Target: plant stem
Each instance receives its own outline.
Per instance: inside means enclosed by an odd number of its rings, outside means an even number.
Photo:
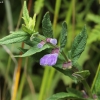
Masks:
[[[50,72],[49,77],[48,83],[46,89],[47,96],[49,96],[47,95],[51,92],[49,91],[51,86],[53,77],[55,72],[55,69],[53,67]]]
[[[25,75],[28,64],[28,57],[26,57],[25,62],[25,66],[24,64],[25,68],[24,66],[24,71],[22,75],[21,81],[19,87],[19,89],[17,95],[17,100],[21,100],[22,93],[23,89],[26,79]]]
[[[82,81],[83,86],[84,84],[85,89],[90,97],[92,98],[92,93],[90,88],[88,84],[85,79],[83,80]]]
[[[11,57],[9,55],[8,62],[6,71],[5,78],[6,78],[9,72],[10,68],[11,61]],[[7,79],[5,79],[3,91],[2,96],[3,94],[2,99],[3,100],[5,100],[5,96],[6,88]]]
[[[70,3],[69,8],[66,12],[66,18],[65,19],[68,26],[70,25],[70,23],[72,16],[71,18],[72,14],[73,2],[73,0],[71,0]],[[68,32],[68,41],[66,46],[65,49],[70,47],[71,46],[72,38],[73,34],[71,33],[69,34]]]
[[[59,13],[60,10],[61,0],[56,0],[56,1],[55,5],[56,3],[55,8],[54,16],[53,23],[53,29],[54,33],[53,36],[56,37],[58,36],[55,34],[55,30],[56,26]]]
[[[39,98],[38,100],[44,100],[45,93],[47,82],[47,81],[49,77],[49,67],[47,66],[45,66],[44,75],[43,74],[42,84],[40,89]]]
[[[4,0],[5,4],[4,2],[5,5],[7,16],[8,23],[9,27],[9,31],[12,31],[13,29],[13,24],[12,15],[10,2],[9,0]]]
[[[16,70],[14,78],[16,77],[16,79],[13,85],[13,89],[12,93],[11,100],[17,100],[15,99],[16,97],[18,86],[20,75],[21,68],[22,58],[19,58],[18,65],[17,69]]]
[[[97,70],[96,73],[96,74],[91,87],[91,91],[93,91],[94,86],[98,75],[100,71],[100,62]]]
[[[21,100],[22,93],[24,85],[26,80],[25,73],[22,74],[21,82],[19,86],[19,89],[17,94],[17,98],[15,99],[20,100]]]
[[[35,30],[38,31],[39,26],[41,22],[43,12],[43,8],[42,8],[40,13],[39,14],[37,18],[36,27],[35,25]]]

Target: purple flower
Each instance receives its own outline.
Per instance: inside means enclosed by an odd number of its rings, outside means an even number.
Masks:
[[[52,43],[50,44],[56,45],[57,43],[57,39],[53,38],[55,39],[51,38],[47,38],[46,41],[47,42]]]
[[[46,42],[42,41],[41,42],[37,44],[37,46],[38,48],[42,48],[45,43]]]
[[[44,66],[49,65],[47,66],[52,66],[56,64],[58,56],[58,54],[56,53],[52,54],[48,54],[43,56],[40,60],[40,65]]]

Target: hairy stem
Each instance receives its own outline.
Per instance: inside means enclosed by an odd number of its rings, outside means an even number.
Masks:
[[[82,84],[84,85],[85,89],[87,92],[90,98],[91,97],[92,99],[92,93],[90,88],[86,80],[84,80],[86,79],[82,80]]]

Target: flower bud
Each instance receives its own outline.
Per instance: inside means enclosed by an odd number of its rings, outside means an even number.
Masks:
[[[56,45],[57,43],[57,39],[51,39],[50,42],[51,44]]]
[[[63,63],[63,67],[62,65],[63,69],[71,69],[72,67],[72,62],[70,61]]]
[[[52,43],[50,44],[56,45],[57,43],[57,39],[53,38],[55,39],[51,38],[47,38],[46,41],[47,42]]]
[[[57,53],[58,55],[59,51],[59,48],[54,48],[56,49],[53,49],[51,53],[54,54],[52,53]]]
[[[42,48],[45,43],[46,42],[42,41],[41,42],[37,44],[37,46],[38,48]]]

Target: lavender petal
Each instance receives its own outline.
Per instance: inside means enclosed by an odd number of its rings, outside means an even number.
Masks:
[[[51,39],[50,42],[51,43],[54,45],[58,44],[57,43],[57,39]]]
[[[47,66],[52,66],[56,64],[58,56],[58,54],[56,53],[52,54],[48,54],[43,56],[40,60],[40,65],[44,66],[49,65]]]

